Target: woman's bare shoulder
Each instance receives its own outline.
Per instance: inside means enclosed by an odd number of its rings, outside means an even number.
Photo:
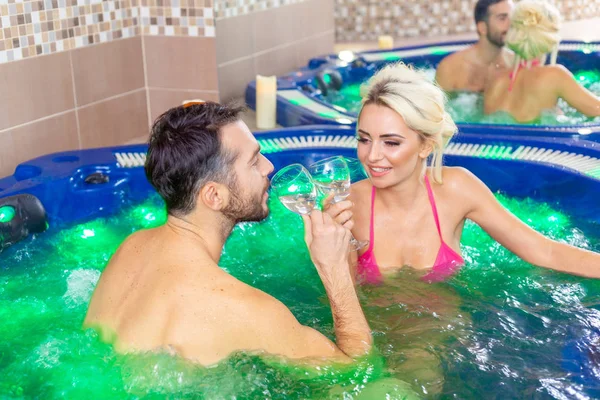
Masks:
[[[571,72],[564,66],[559,64],[553,65],[547,65],[538,67],[533,71],[539,82],[543,82],[544,85],[551,84],[559,84],[566,80],[572,80],[573,76]]]
[[[439,198],[443,198],[443,203],[451,207],[454,211],[462,216],[466,214],[477,207],[478,202],[483,198],[485,192],[489,191],[483,182],[468,170],[462,167],[443,167],[442,174],[443,183],[438,185],[434,189]]]
[[[372,188],[372,184],[368,179],[364,179],[355,183],[351,185],[351,193],[349,199],[355,203],[368,198],[371,192]]]
[[[442,184],[435,184],[439,186],[439,190],[449,194],[464,196],[476,186],[482,184],[480,180],[471,172],[467,169],[462,167],[442,167]]]

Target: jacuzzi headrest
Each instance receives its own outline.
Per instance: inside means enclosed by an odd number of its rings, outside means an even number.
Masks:
[[[0,198],[0,251],[5,248],[25,238],[33,233],[41,233],[47,229],[47,217],[45,209],[37,197],[29,194],[21,194],[2,198]]]
[[[341,74],[337,70],[331,69],[326,69],[319,72],[315,77],[316,82],[319,89],[320,89],[323,96],[327,96],[329,90],[339,91],[343,84],[343,80]]]

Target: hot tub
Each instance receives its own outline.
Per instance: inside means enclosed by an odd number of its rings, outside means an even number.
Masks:
[[[574,340],[590,337],[600,325],[597,307],[600,290],[598,281],[573,277],[529,266],[498,245],[473,224],[467,224],[461,244],[467,265],[450,281],[431,285],[414,278],[409,270],[402,271],[388,285],[358,289],[379,351],[349,367],[306,368],[268,357],[239,353],[208,369],[166,354],[115,355],[110,345],[100,343],[96,332],[80,330],[91,293],[104,266],[121,241],[133,231],[159,225],[165,222],[164,204],[146,181],[142,167],[147,147],[138,145],[60,153],[41,157],[20,165],[13,176],[0,180],[0,204],[9,197],[27,193],[37,197],[47,212],[48,229],[4,248],[0,255],[0,393],[9,397],[72,398],[135,398],[145,396],[160,398],[340,398],[362,394],[366,398],[401,398],[407,381],[417,391],[426,386],[437,397],[481,398],[490,397],[594,397],[597,380],[580,379],[576,367],[582,367],[589,376],[588,361],[568,350]],[[546,235],[583,247],[600,251],[600,179],[600,144],[580,140],[462,134],[449,146],[446,164],[467,167],[488,184],[507,208]],[[227,243],[220,265],[239,279],[261,289],[283,301],[303,324],[309,325],[332,337],[333,323],[324,291],[304,246],[301,220],[271,197],[272,214],[263,224],[240,224]],[[277,168],[293,162],[308,163],[335,153],[354,158],[356,145],[353,128],[325,126],[267,132],[257,137],[265,154]],[[435,374],[415,377],[415,364]]]

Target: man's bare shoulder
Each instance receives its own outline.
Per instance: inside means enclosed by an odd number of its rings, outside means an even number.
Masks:
[[[206,277],[207,283],[195,279],[187,282],[185,287],[179,286],[173,298],[177,312],[173,319],[174,325],[174,335],[177,339],[179,351],[183,356],[197,360],[206,365],[224,358],[236,351],[263,351],[279,354],[282,350],[276,345],[285,342],[284,338],[288,337],[294,330],[303,328],[297,321],[291,312],[283,303],[266,293],[242,282],[222,271],[224,275],[212,275]]]
[[[178,301],[190,307],[190,312],[195,313],[206,308],[204,303],[193,301],[198,299],[200,292],[202,299],[210,301],[213,305],[213,309],[224,308],[229,312],[239,316],[247,316],[253,314],[262,314],[277,311],[289,310],[278,300],[272,296],[239,280],[217,267],[218,270],[205,271],[204,273],[200,270],[195,274],[179,281],[178,286]]]
[[[442,70],[446,71],[446,70],[454,68],[466,62],[471,58],[474,51],[474,49],[471,45],[470,47],[453,53],[447,56],[441,60],[438,66],[438,70]]]
[[[437,66],[435,79],[438,85],[443,89],[447,91],[451,91],[459,89],[463,86],[458,78],[457,71],[462,71],[464,74],[465,67],[473,64],[472,59],[474,50],[472,45],[466,49],[453,53],[444,58]]]

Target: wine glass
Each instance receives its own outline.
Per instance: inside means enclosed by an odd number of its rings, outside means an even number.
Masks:
[[[284,206],[293,212],[302,215],[309,215],[316,206],[317,194],[317,190],[315,184],[306,168],[300,164],[292,164],[283,168],[276,173],[271,180],[271,186],[273,191]]]
[[[331,203],[333,204],[345,200],[350,194],[350,187],[351,183],[350,170],[344,158],[340,156],[336,156],[319,160],[308,167],[317,188],[326,196],[333,196]],[[352,237],[350,242],[352,246],[353,250],[359,250],[368,245],[368,241],[359,241]]]

